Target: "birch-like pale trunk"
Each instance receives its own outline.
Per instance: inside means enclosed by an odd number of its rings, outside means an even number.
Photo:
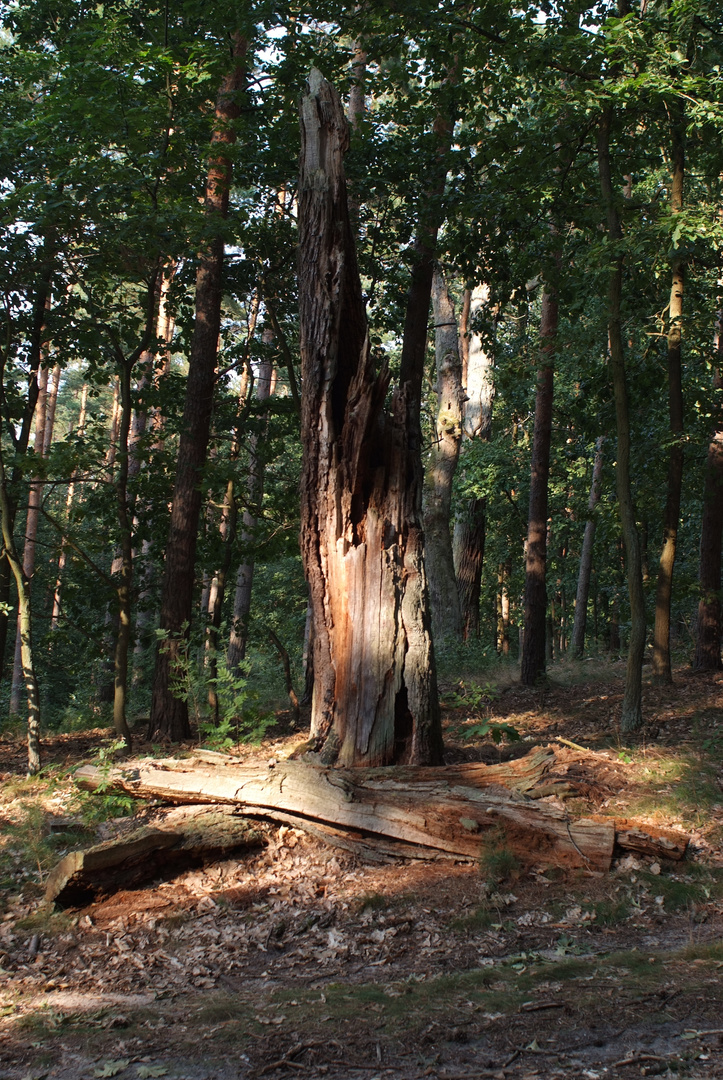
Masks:
[[[236,674],[245,657],[248,635],[248,625],[251,605],[255,560],[255,549],[258,539],[257,532],[260,519],[263,494],[265,463],[264,438],[262,434],[255,434],[248,438],[248,482],[245,507],[242,514],[240,536],[239,536],[242,560],[237,572],[232,622],[227,653],[228,670]],[[267,402],[273,391],[274,368],[271,360],[265,358],[259,365],[255,386],[255,396],[258,403]],[[266,339],[269,345],[273,334]],[[263,422],[261,414],[258,419]]]
[[[39,458],[46,458],[52,442],[61,368],[56,364],[51,374],[46,367],[39,372],[39,390],[36,415],[35,444]],[[37,475],[31,482],[29,494],[23,550],[23,573],[30,591],[35,566],[37,533],[44,485]],[[18,613],[10,704],[10,715],[17,715],[20,711],[25,679],[22,656],[22,628],[23,614],[19,604]]]
[[[465,292],[460,323],[460,353],[462,360],[463,386],[465,394],[462,440],[462,454],[467,443],[474,439],[489,441],[491,435],[492,409],[494,396],[493,357],[478,333],[469,333],[469,328],[478,312],[489,302],[489,287],[483,285]],[[486,497],[473,496],[462,503],[454,524],[453,551],[456,579],[465,639],[479,636],[481,583],[485,544],[486,518]]]

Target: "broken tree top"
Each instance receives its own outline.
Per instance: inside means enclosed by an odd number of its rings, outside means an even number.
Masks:
[[[374,769],[330,769],[304,761],[289,760],[261,765],[246,765],[225,755],[202,752],[190,757],[132,761],[109,770],[84,765],[75,776],[86,789],[109,788],[175,803],[210,803],[234,805],[247,814],[289,822],[312,831],[326,828],[341,836],[346,831],[363,836],[367,845],[392,841],[401,845],[399,854],[433,857],[440,852],[452,857],[478,858],[492,842],[513,852],[523,864],[575,867],[604,871],[610,867],[615,845],[642,853],[670,859],[683,858],[688,838],[683,834],[641,823],[594,816],[574,820],[554,798],[554,783],[549,782],[556,755],[552,748],[536,748],[524,757],[500,765],[466,764],[430,768],[409,766]]]

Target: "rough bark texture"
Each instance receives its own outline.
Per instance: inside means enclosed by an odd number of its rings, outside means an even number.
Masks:
[[[667,343],[669,415],[671,441],[668,464],[667,493],[663,533],[663,541],[657,578],[653,662],[653,681],[659,683],[672,683],[670,648],[670,629],[672,586],[680,511],[683,471],[683,405],[681,347],[685,261],[677,255],[673,260]],[[674,216],[682,211],[685,160],[684,141],[684,114],[681,106],[675,106],[679,115],[673,126],[671,210]]]
[[[462,375],[465,394],[462,442],[464,447],[469,440],[476,439],[488,442],[491,432],[492,408],[494,395],[493,356],[486,350],[479,334],[469,332],[470,323],[489,297],[489,288],[484,285],[465,292],[460,323],[460,353],[462,361]],[[484,557],[486,529],[486,498],[473,496],[463,501],[455,521],[453,545],[455,570],[465,639],[479,636],[481,581]]]
[[[588,504],[588,518],[585,526],[578,578],[571,646],[574,657],[581,660],[584,650],[588,601],[589,597],[596,523],[594,513],[600,498],[602,472],[604,435],[597,438],[591,487]]]
[[[698,670],[720,670],[723,666],[721,659],[721,568],[723,529],[723,379],[720,374],[723,369],[723,311],[718,317],[716,332],[716,367],[714,371],[714,392],[717,398],[714,408],[715,428],[709,443],[706,467],[701,528],[699,578],[700,599],[698,608],[697,633],[694,668]]]
[[[609,146],[612,120],[612,106],[606,106],[598,128],[598,164],[602,195],[606,213],[608,237],[613,251],[608,284],[608,326],[609,358],[616,412],[617,450],[616,479],[617,495],[625,548],[628,586],[631,614],[631,626],[621,718],[621,730],[626,733],[642,727],[642,667],[645,645],[646,621],[640,540],[637,527],[630,477],[631,435],[621,317],[623,261],[618,249],[623,236],[620,218],[615,202],[611,174]]]
[[[172,876],[192,866],[223,860],[234,853],[256,849],[264,845],[265,839],[257,824],[239,815],[229,805],[211,806],[183,806],[170,811],[157,826],[141,826],[129,834],[69,853],[57,864],[48,877],[45,887],[45,901],[63,906],[84,906],[95,896],[135,887],[164,875]]]
[[[524,604],[524,632],[521,665],[521,682],[532,687],[544,676],[546,668],[546,608],[547,604],[546,575],[548,498],[554,374],[553,360],[558,320],[558,305],[555,293],[546,287],[543,293],[540,334],[542,365],[538,368],[530,487]]]
[[[173,683],[181,674],[188,627],[191,621],[197,536],[202,497],[200,481],[209,439],[221,312],[224,239],[218,232],[220,221],[227,216],[232,163],[223,149],[235,140],[233,121],[239,114],[238,94],[243,84],[243,69],[240,62],[246,51],[246,42],[237,35],[234,40],[232,69],[224,79],[217,99],[216,120],[206,186],[205,206],[211,232],[215,234],[200,255],[196,277],[195,318],[177,463],[161,602],[160,626],[168,636],[158,644],[148,735],[179,740],[190,736],[187,704],[173,693]]]
[[[435,360],[437,379],[436,437],[431,451],[425,479],[424,498],[425,559],[427,570],[433,633],[435,643],[460,641],[463,625],[456,580],[450,525],[453,481],[458,462],[462,437],[464,398],[458,329],[453,302],[450,298],[442,269],[436,268],[433,279],[432,294],[435,331]]]
[[[437,762],[441,759],[441,735],[424,566],[418,429],[420,378],[412,370],[393,396],[389,413],[383,409],[389,378],[386,368],[377,373],[370,355],[365,312],[350,226],[342,161],[348,138],[346,121],[337,93],[315,70],[302,103],[302,144],[299,201],[299,275],[302,376],[302,417],[301,546],[314,620],[314,686],[310,735],[327,759],[344,765]]]
[[[616,838],[621,847],[675,859],[683,858],[688,839],[685,834],[652,828],[626,819],[619,824],[612,818],[571,820],[565,811],[545,799],[555,791],[555,783],[545,782],[548,770],[556,763],[552,748],[538,748],[525,757],[502,765],[465,764],[431,769],[414,767],[333,771],[308,762],[284,761],[268,767],[249,766],[220,754],[201,753],[195,758],[136,761],[107,772],[94,766],[84,766],[75,774],[79,784],[92,790],[104,785],[142,797],[158,797],[172,802],[233,804],[249,814],[285,819],[302,828],[320,823],[340,829],[360,831],[371,840],[392,839],[417,847],[417,853],[431,855],[439,851],[467,858],[480,858],[489,829],[503,829],[506,846],[525,863],[609,870]]]

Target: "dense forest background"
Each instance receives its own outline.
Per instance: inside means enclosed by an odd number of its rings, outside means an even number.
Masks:
[[[348,193],[374,359],[399,375],[416,274],[434,262],[433,301],[416,316],[427,344],[421,391],[422,465],[435,650],[444,673],[484,681],[489,659],[507,656],[533,685],[556,656],[629,652],[625,709],[630,728],[641,720],[635,682],[644,659],[653,658],[655,678],[671,678],[671,659],[719,668],[723,449],[722,362],[723,22],[718,4],[680,0],[626,4],[379,3],[165,5],[33,1],[4,9],[0,59],[2,206],[0,343],[3,564],[0,569],[2,713],[58,728],[115,719],[116,730],[150,715],[157,647],[179,635],[170,688],[198,722],[255,731],[284,696],[284,658],[301,697],[309,636],[308,597],[298,542],[303,381],[300,360],[298,225],[299,101],[313,66],[335,86],[349,115]],[[193,595],[191,618],[173,615],[174,573],[184,574]],[[208,410],[208,438],[187,446],[199,402]],[[166,563],[172,502],[176,545],[182,562]],[[445,578],[454,549],[460,604]],[[589,589],[579,593],[581,569],[591,562]],[[205,363],[205,389],[192,381]]]

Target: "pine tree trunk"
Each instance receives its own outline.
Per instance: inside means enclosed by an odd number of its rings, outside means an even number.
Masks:
[[[442,271],[436,268],[433,279],[432,295],[435,329],[435,356],[437,383],[436,439],[432,447],[424,487],[425,560],[428,578],[433,634],[436,643],[454,643],[462,638],[463,626],[455,573],[450,525],[453,481],[459,457],[462,436],[463,406],[462,367],[459,353],[458,330],[454,307]]]
[[[395,762],[434,763],[441,761],[441,734],[423,555],[419,413],[431,270],[425,304],[420,293],[420,264],[413,284],[407,322],[417,313],[423,328],[413,327],[402,362],[402,387],[394,393],[389,413],[383,408],[390,376],[385,367],[376,374],[369,347],[366,318],[349,219],[342,161],[349,138],[341,104],[333,87],[314,69],[302,105],[302,144],[299,198],[299,285],[302,373],[302,555],[309,585],[314,627],[314,684],[311,737],[322,750],[322,758],[343,765],[383,765]]]
[[[579,659],[583,658],[590,584],[593,558],[594,540],[596,525],[594,513],[600,498],[603,458],[604,435],[597,438],[591,487],[588,505],[588,518],[585,526],[578,579],[571,646],[574,658]]]
[[[631,627],[621,719],[621,730],[626,733],[642,727],[642,670],[646,633],[646,621],[640,541],[637,529],[630,477],[630,422],[621,319],[623,260],[618,248],[623,236],[619,214],[615,204],[611,175],[609,147],[612,118],[612,106],[605,107],[598,131],[598,163],[602,195],[606,211],[608,237],[613,250],[608,286],[608,331],[610,366],[615,400],[617,441],[616,487],[625,547],[631,616]]]
[[[200,255],[196,274],[195,321],[190,353],[185,402],[178,454],[161,602],[160,625],[166,636],[157,647],[149,733],[151,737],[162,737],[177,741],[191,736],[186,702],[173,693],[173,682],[181,675],[192,612],[196,546],[201,504],[200,474],[206,459],[215,384],[216,363],[221,314],[224,241],[217,233]],[[205,207],[210,229],[218,233],[219,223],[227,217],[231,177],[231,161],[224,149],[236,140],[232,121],[239,116],[238,96],[243,84],[243,70],[240,62],[246,51],[246,42],[238,35],[234,35],[232,69],[224,78],[216,104],[216,124],[212,139],[213,153],[207,175]]]
[[[552,425],[554,370],[554,355],[558,323],[558,304],[556,295],[548,286],[543,292],[540,333],[542,362],[537,373],[537,382],[529,504],[524,607],[524,633],[521,663],[521,680],[524,685],[533,686],[544,676],[546,669],[546,615],[547,597],[546,586],[548,487]]]
[[[673,260],[669,313],[669,326],[667,340],[668,381],[671,445],[669,453],[667,493],[662,546],[657,582],[654,633],[653,682],[665,684],[673,683],[670,650],[670,626],[673,573],[676,551],[683,476],[683,400],[682,386],[681,342],[685,261],[678,257]],[[677,106],[678,116],[673,128],[673,165],[671,207],[674,217],[682,210],[685,161],[684,138],[684,112],[682,106]]]
[[[721,566],[723,531],[723,408],[720,401],[723,390],[723,312],[719,312],[716,327],[714,382],[713,388],[716,398],[714,408],[715,428],[709,442],[706,466],[700,544],[698,625],[693,669],[700,671],[720,670],[723,666],[721,659]]]

